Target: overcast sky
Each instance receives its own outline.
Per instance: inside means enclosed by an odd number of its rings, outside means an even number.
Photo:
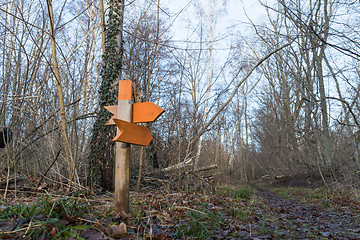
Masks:
[[[248,16],[253,22],[257,23],[261,22],[265,17],[265,13],[264,9],[260,4],[258,0],[216,0],[217,4],[217,9],[221,11],[218,13],[217,26],[216,25],[217,31],[221,30],[225,30],[234,25],[237,25],[237,27],[246,26],[246,23],[249,23]],[[172,14],[176,14],[183,10],[183,11],[174,24],[179,28],[186,28],[186,21],[183,21],[187,18],[192,18],[195,23],[197,20],[196,14],[194,12],[194,4],[199,4],[206,10],[208,7],[208,2],[213,0],[181,0],[183,1],[175,0],[162,0],[163,6],[167,6],[167,7]],[[185,36],[179,32],[173,37],[180,39]],[[192,6],[187,6],[190,4]]]

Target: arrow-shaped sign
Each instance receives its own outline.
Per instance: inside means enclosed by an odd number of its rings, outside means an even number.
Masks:
[[[154,103],[150,102],[144,102],[140,103],[134,103],[133,106],[132,122],[134,123],[138,123],[151,122],[155,121],[165,110],[158,106]],[[118,105],[114,105],[112,106],[104,106],[104,108],[114,114],[106,124],[107,125],[111,125],[115,124],[114,120],[113,120],[117,114]]]
[[[133,115],[132,122],[136,123],[151,122],[155,121],[165,110],[155,104],[156,103],[150,102],[144,102],[140,103],[134,103],[133,106]]]
[[[125,121],[115,118],[113,118],[113,119],[119,130],[119,132],[112,141],[118,141],[123,142],[140,145],[146,146],[150,143],[153,138],[148,128],[143,126],[138,125]]]
[[[115,123],[113,119],[117,116],[117,113],[118,105],[114,105],[110,106],[104,106],[104,108],[113,114],[113,115],[108,122],[105,123],[105,125],[114,125]]]

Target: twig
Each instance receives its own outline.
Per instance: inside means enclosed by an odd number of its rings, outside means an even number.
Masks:
[[[4,232],[1,233],[5,234],[10,234],[18,232],[20,232],[29,228],[30,227],[25,227],[23,228],[17,229],[12,231]],[[38,227],[43,225],[41,224],[36,224],[32,226],[31,227],[35,228],[33,227]]]
[[[43,179],[54,164],[58,158],[60,154],[61,150],[61,148],[60,148],[55,158],[52,163],[51,163],[47,169],[44,174],[42,174],[41,178],[36,187],[36,188],[40,188],[39,187]]]
[[[193,211],[198,213],[205,214],[204,212],[198,210],[183,206],[177,206],[176,205],[175,210],[184,210],[184,209]]]

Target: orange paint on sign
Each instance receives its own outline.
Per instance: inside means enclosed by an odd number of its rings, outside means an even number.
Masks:
[[[131,122],[135,123],[152,122],[156,120],[165,110],[161,108],[155,104],[151,102],[144,102],[142,103],[134,103],[133,106],[132,117],[133,121]],[[104,108],[114,114],[111,118],[105,125],[112,125],[116,123],[112,120],[117,116],[118,105],[114,105],[112,106],[104,106]]]
[[[130,80],[120,80],[119,83],[119,89],[118,96],[118,100],[132,100],[132,81]]]
[[[155,104],[151,102],[144,102],[140,103],[134,103],[133,106],[133,113],[132,118],[134,123],[151,122],[155,121],[165,110],[161,108]]]
[[[141,126],[125,121],[115,118],[114,117],[114,121],[117,126],[119,130],[119,132],[115,137],[113,140],[114,141],[124,142],[132,144],[147,146],[151,141],[153,138],[148,128]]]
[[[106,125],[114,125],[115,123],[113,119],[117,116],[117,113],[118,105],[113,105],[111,106],[104,106],[104,108],[113,114],[114,114],[110,119],[109,121],[104,124]]]

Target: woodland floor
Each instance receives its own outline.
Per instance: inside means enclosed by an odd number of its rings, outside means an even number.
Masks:
[[[37,195],[18,192],[16,199],[14,193],[10,193],[7,198],[0,203],[0,238],[5,239],[179,239],[360,239],[360,198],[354,194],[348,195],[338,191],[330,191],[324,188],[282,187],[272,187],[261,184],[224,187],[217,189],[216,193],[190,192],[151,191],[144,193],[131,192],[131,215],[127,220],[122,220],[113,216],[112,202],[113,194],[98,194],[88,191],[65,195],[57,195],[43,194]]]

